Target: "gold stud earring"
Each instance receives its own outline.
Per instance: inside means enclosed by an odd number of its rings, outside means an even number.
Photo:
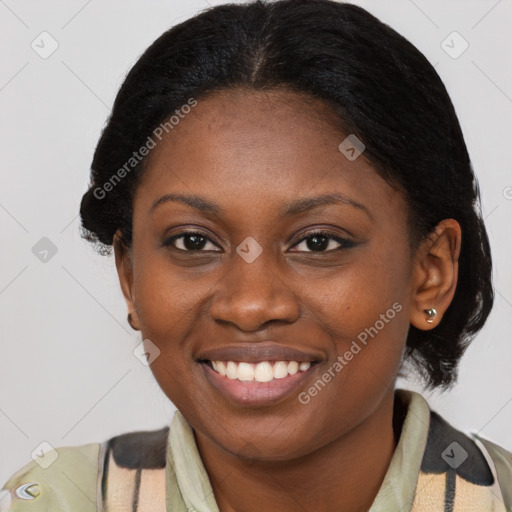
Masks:
[[[424,311],[428,317],[426,321],[429,323],[433,323],[437,315],[437,310],[434,308],[428,308],[430,309],[425,309]]]

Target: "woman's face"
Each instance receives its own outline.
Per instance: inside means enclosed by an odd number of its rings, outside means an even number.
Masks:
[[[227,90],[199,100],[154,150],[134,200],[132,255],[119,275],[134,310],[134,320],[153,355],[159,354],[150,366],[160,386],[197,432],[231,453],[271,459],[290,459],[312,452],[389,409],[407,335],[413,299],[413,256],[409,248],[405,199],[376,173],[363,156],[338,147],[347,136],[334,127],[332,114],[322,102],[291,93]],[[228,364],[229,379],[211,367],[209,359]],[[312,364],[301,371],[292,361]],[[237,379],[255,375],[261,381]]]

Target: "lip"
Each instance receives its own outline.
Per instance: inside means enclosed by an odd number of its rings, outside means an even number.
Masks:
[[[255,363],[263,361],[281,361],[314,362],[318,362],[324,359],[323,355],[308,353],[298,349],[277,343],[273,341],[261,341],[259,342],[251,342],[243,344],[223,346],[203,351],[197,358],[198,363],[205,360],[214,361],[229,361]]]
[[[265,406],[272,405],[285,399],[295,391],[302,387],[305,381],[316,371],[318,364],[312,364],[308,370],[300,371],[293,375],[263,383],[255,381],[241,381],[237,379],[232,380],[216,372],[208,363],[199,361],[207,381],[216,389],[229,399],[239,405],[250,406]]]

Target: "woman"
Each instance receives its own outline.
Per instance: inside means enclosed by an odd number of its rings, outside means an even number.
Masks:
[[[170,427],[150,432],[131,432],[100,443],[58,449],[58,459],[46,469],[33,462],[16,472],[3,489],[7,510],[270,511],[385,511],[510,510],[512,506],[512,454],[487,440],[458,431],[436,414],[419,394],[395,388],[396,379],[405,366],[418,371],[429,388],[447,388],[455,382],[458,362],[473,336],[483,327],[493,302],[489,243],[478,205],[478,188],[458,120],[444,85],[423,55],[402,37],[360,7],[323,0],[286,0],[215,7],[167,31],[148,48],[126,77],[94,155],[90,187],[81,201],[82,235],[104,253],[113,251],[131,326],[142,333],[147,361],[161,388],[178,409]]]

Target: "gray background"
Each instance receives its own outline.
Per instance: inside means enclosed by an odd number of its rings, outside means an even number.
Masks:
[[[56,447],[96,442],[126,431],[158,428],[170,422],[174,409],[158,387],[149,370],[132,353],[141,336],[129,328],[112,257],[99,257],[78,235],[78,205],[87,185],[92,153],[122,79],[144,49],[167,28],[218,2],[200,0],[182,1],[42,1],[0,0],[0,86],[1,164],[0,215],[1,234],[0,295],[1,346],[0,371],[0,484],[30,459],[32,451],[44,441]],[[445,82],[455,104],[482,190],[483,209],[493,251],[496,303],[487,324],[464,357],[458,385],[448,394],[425,394],[432,406],[459,428],[479,432],[512,451],[512,344],[510,338],[512,310],[511,243],[512,193],[511,155],[512,85],[512,3],[508,1],[357,0],[359,4],[403,34],[425,54]],[[440,45],[455,30],[470,44],[467,50],[454,59]],[[58,250],[41,261],[31,250],[45,236]],[[38,36],[46,30],[60,46],[45,60],[31,48],[31,43],[48,52],[52,45],[49,36]],[[453,53],[461,50],[461,40],[447,39]],[[399,382],[400,386],[422,389],[416,382]]]

